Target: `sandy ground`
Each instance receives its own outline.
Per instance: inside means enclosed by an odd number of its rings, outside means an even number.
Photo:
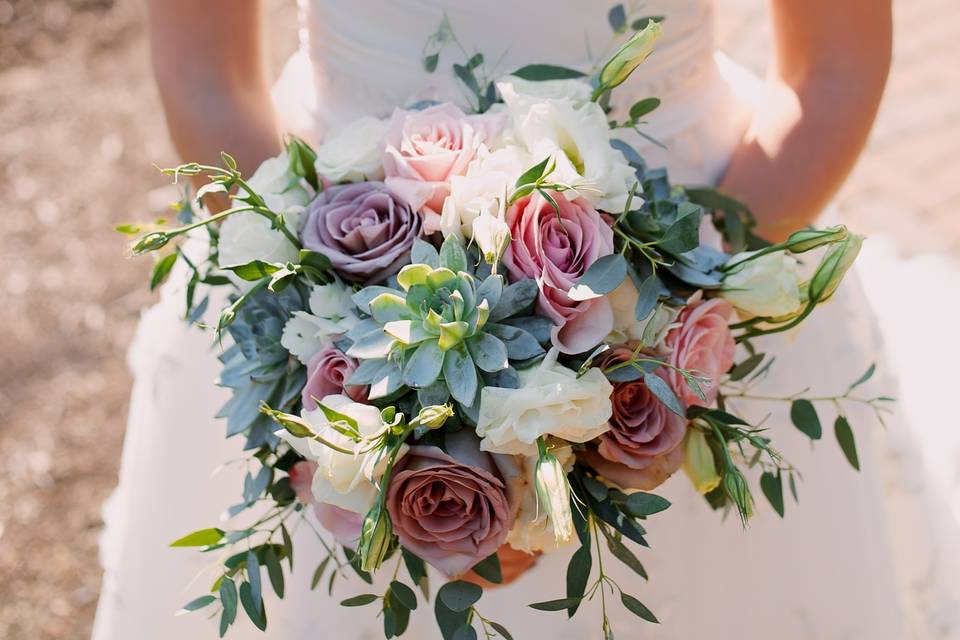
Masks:
[[[0,547],[0,638],[15,640],[81,639],[89,636],[100,577],[96,547],[102,504],[116,480],[130,381],[123,358],[140,310],[153,300],[145,285],[149,261],[124,259],[124,240],[109,229],[118,222],[142,218],[163,206],[171,193],[149,163],[168,164],[174,161],[149,74],[141,8],[133,0],[0,0],[0,199],[6,206],[0,264]],[[917,0],[908,12],[903,1],[898,7],[898,60],[889,95],[870,149],[840,199],[841,210],[861,231],[895,232],[903,252],[917,253],[930,248],[955,254],[960,250],[960,228],[953,203],[960,194],[954,159],[960,151],[960,88],[955,41],[960,34],[960,17],[953,0]],[[727,0],[730,10],[721,21],[721,40],[734,56],[753,68],[762,69],[767,41],[757,0]],[[269,18],[286,37],[294,34],[293,2],[268,1]],[[273,59],[282,60],[295,38],[276,38]],[[923,22],[919,18],[932,15],[944,18]]]

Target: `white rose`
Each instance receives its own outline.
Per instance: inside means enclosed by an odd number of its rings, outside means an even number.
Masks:
[[[536,468],[539,456],[535,455],[520,458],[525,485],[525,489],[520,498],[519,508],[513,527],[507,536],[507,542],[515,549],[531,553],[541,550],[557,548],[556,538],[552,524],[546,510],[539,504],[535,484]],[[575,458],[571,447],[562,447],[550,450],[560,462],[567,473],[572,468]]]
[[[749,260],[739,265],[736,264],[755,252],[745,252],[733,256],[727,264],[738,265],[725,275],[721,295],[742,312],[750,316],[765,317],[777,317],[790,315],[798,312],[802,307],[797,260],[782,250]]]
[[[538,366],[519,372],[521,389],[483,387],[476,433],[483,438],[481,445],[482,450],[506,454],[533,455],[537,453],[537,438],[548,434],[576,443],[586,442],[607,431],[612,409],[610,398],[612,386],[598,368],[592,368],[579,378],[575,372],[557,363],[558,351],[553,347]]]
[[[317,157],[315,165],[318,174],[333,182],[356,182],[383,179],[384,173],[381,159],[383,148],[383,140],[387,125],[384,121],[370,116],[365,116],[332,133],[316,150]]]
[[[593,90],[589,84],[579,79],[560,79],[540,81],[528,81],[512,75],[503,78],[499,83],[511,85],[517,93],[539,99],[568,99],[578,106],[590,101]]]
[[[551,180],[576,188],[569,196],[583,195],[599,209],[615,213],[621,212],[626,204],[629,192],[636,180],[635,173],[621,152],[610,146],[611,135],[606,116],[600,106],[592,102],[579,105],[569,98],[541,99],[519,93],[511,84],[501,83],[498,88],[511,113],[515,134],[522,140],[533,158],[538,161],[549,156],[556,160],[556,168],[551,174]]]
[[[256,193],[262,197],[270,210],[277,213],[285,213],[292,210],[297,211],[306,205],[314,196],[312,188],[302,179],[290,171],[290,159],[285,149],[281,154],[262,163],[256,171],[246,182]]]
[[[281,337],[281,345],[306,365],[314,355],[330,344],[334,337],[349,331],[359,320],[355,306],[347,289],[337,282],[329,284],[313,286],[309,300],[310,313],[297,310],[287,322]]]
[[[614,328],[604,341],[613,344],[639,341],[651,348],[660,349],[680,310],[661,304],[657,306],[643,321],[636,321],[636,307],[639,297],[637,290],[631,279],[627,278],[613,291],[607,295],[614,314]]]
[[[318,436],[340,448],[355,451],[352,455],[337,451],[316,440],[295,437],[285,430],[278,431],[276,435],[288,441],[302,456],[319,464],[312,483],[312,494],[317,501],[329,504],[364,515],[372,506],[378,495],[375,483],[384,473],[388,460],[380,451],[365,451],[371,446],[368,441],[356,442],[333,428],[320,407],[314,410],[303,412],[302,417]],[[374,406],[355,402],[343,395],[330,395],[322,399],[323,405],[355,420],[359,434],[367,438],[375,436],[385,428],[379,410]],[[403,445],[398,455],[398,459],[406,453],[408,447]]]

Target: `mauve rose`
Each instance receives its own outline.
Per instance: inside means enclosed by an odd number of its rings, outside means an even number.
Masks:
[[[303,246],[307,249],[325,254],[339,273],[346,279],[367,284],[381,281],[394,274],[410,260],[408,255],[414,240],[421,233],[422,223],[419,216],[409,207],[396,200],[383,183],[370,181],[354,184],[335,185],[326,189],[308,206],[306,223],[302,235]]]
[[[676,447],[667,454],[654,458],[649,466],[643,469],[634,469],[619,463],[612,462],[601,456],[596,450],[588,449],[581,452],[577,455],[584,463],[606,479],[624,489],[629,489],[647,491],[653,490],[659,486],[681,467],[684,461],[684,452],[683,447]]]
[[[406,456],[399,462],[390,482],[387,505],[395,531],[402,545],[450,577],[463,575],[478,562],[492,554],[504,543],[515,518],[522,482],[518,466],[511,456],[496,456],[479,451],[477,439],[467,430],[446,435],[448,453],[435,446],[412,446]],[[505,465],[511,465],[511,471],[505,472]]]
[[[701,385],[707,402],[701,400],[677,371],[669,370],[667,379],[676,394],[685,405],[710,405],[716,400],[720,378],[733,364],[736,346],[728,324],[734,312],[732,305],[724,299],[716,298],[703,300],[699,293],[689,300],[677,319],[679,325],[668,333],[665,343],[670,352],[667,362],[672,366],[690,371],[709,379],[709,383]]]
[[[649,389],[642,379],[614,383],[611,398],[613,411],[609,423],[611,428],[598,438],[597,453],[607,460],[637,470],[643,470],[655,464],[658,458],[668,455],[682,444],[686,430],[686,420],[668,409]],[[608,350],[598,362],[597,366],[603,368],[630,360],[634,357],[632,349],[622,346]],[[653,375],[663,375],[665,368],[661,367]]]
[[[395,110],[387,126],[383,159],[387,187],[401,200],[423,215],[426,231],[431,233],[439,229],[444,200],[450,193],[450,177],[465,175],[468,166],[483,146],[499,135],[506,123],[506,114],[466,115],[454,104],[444,103],[418,111]]]
[[[307,380],[302,392],[302,401],[304,410],[313,410],[317,408],[317,403],[315,399],[321,399],[329,395],[345,394],[355,401],[360,402],[367,402],[368,386],[352,385],[344,385],[344,381],[355,371],[359,361],[346,355],[334,345],[329,345],[311,358],[307,366]]]
[[[528,278],[537,279],[540,289],[537,309],[555,323],[551,341],[562,353],[579,353],[595,347],[614,328],[613,310],[606,296],[584,301],[573,301],[567,293],[598,258],[611,254],[613,250],[613,232],[593,207],[583,198],[568,200],[565,194],[552,193],[559,207],[559,214],[538,192],[517,201],[506,211],[506,221],[511,230],[512,240],[503,257],[503,262],[513,280]]]
[[[291,487],[301,502],[312,506],[318,520],[323,528],[330,532],[339,543],[350,548],[355,548],[359,539],[363,519],[363,515],[359,514],[328,504],[316,501],[311,490],[312,481],[317,469],[317,464],[310,461],[299,461],[288,472]]]

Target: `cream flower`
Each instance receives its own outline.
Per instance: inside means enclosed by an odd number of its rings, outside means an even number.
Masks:
[[[317,501],[364,515],[372,506],[378,494],[375,484],[385,470],[388,460],[378,451],[368,451],[371,444],[367,441],[356,442],[333,428],[321,408],[310,411],[303,411],[302,417],[319,437],[341,448],[353,450],[354,454],[340,452],[312,439],[294,437],[285,430],[278,431],[277,435],[290,443],[298,453],[318,464],[317,469],[313,477],[311,488],[314,497]],[[323,405],[355,420],[359,434],[367,439],[375,436],[385,428],[378,409],[370,405],[358,403],[343,395],[331,395],[322,399]],[[398,455],[398,459],[406,453],[408,447],[404,444]]]
[[[330,344],[335,336],[345,333],[357,323],[358,319],[357,311],[348,290],[338,283],[313,286],[309,300],[310,312],[302,311],[295,312],[285,325],[281,338],[281,345],[306,365],[314,355]]]
[[[612,387],[600,369],[592,368],[579,378],[575,372],[557,363],[558,351],[554,347],[538,366],[519,372],[521,387],[517,389],[486,387],[482,390],[476,433],[483,438],[480,449],[499,453],[521,455],[535,455],[537,451],[536,441],[540,436],[551,435],[576,443],[587,442],[608,430],[612,409],[610,399]]]
[[[643,321],[636,321],[636,306],[639,296],[636,288],[631,279],[627,278],[613,291],[607,297],[613,309],[614,319],[614,329],[604,341],[611,344],[639,341],[648,347],[662,351],[664,339],[673,325],[680,310],[661,304],[657,306]]]
[[[539,455],[520,458],[525,484],[525,489],[521,496],[518,512],[514,524],[507,538],[507,542],[515,549],[531,553],[541,550],[553,549],[563,545],[558,545],[552,523],[546,511],[539,502],[535,486],[536,469]],[[551,450],[563,467],[564,471],[569,472],[576,460],[571,447],[559,447]]]
[[[592,102],[579,105],[569,98],[543,99],[519,93],[512,84],[502,83],[497,86],[509,108],[515,133],[536,161],[552,156],[557,166],[550,175],[552,180],[578,189],[569,197],[584,196],[598,209],[617,214],[624,209],[630,190],[636,179],[634,171],[620,152],[610,146],[611,135],[606,116],[600,106]]]
[[[540,81],[525,80],[513,75],[501,79],[500,83],[511,85],[517,93],[539,99],[570,99],[577,107],[590,101],[593,90],[589,84],[579,79],[560,79]]]
[[[384,175],[381,157],[386,126],[386,122],[371,116],[365,116],[332,133],[316,150],[317,156],[315,166],[318,174],[333,182],[357,182],[371,180],[382,180]]]
[[[749,316],[776,317],[791,315],[799,311],[802,306],[797,262],[795,258],[785,252],[780,251],[754,258],[736,266],[724,277],[721,295],[742,312]],[[729,263],[734,265],[750,256],[754,252],[743,252],[732,257]]]

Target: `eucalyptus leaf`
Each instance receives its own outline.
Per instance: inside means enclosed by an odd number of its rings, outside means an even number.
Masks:
[[[267,623],[262,601],[258,595],[254,595],[252,585],[246,581],[240,584],[239,595],[240,602],[249,619],[259,630],[263,631],[266,629]]]
[[[853,432],[851,427],[846,417],[841,415],[836,418],[835,423],[835,436],[841,449],[851,466],[858,471],[860,470],[860,465]]]
[[[574,606],[578,606],[582,599],[583,598],[562,598],[548,601],[539,602],[528,605],[531,608],[542,611],[560,611],[567,610]]]
[[[491,583],[498,584],[502,583],[502,575],[500,562],[497,554],[495,552],[472,567],[473,572]]]
[[[646,373],[643,378],[646,386],[669,410],[678,415],[685,416],[684,408],[668,384],[660,377],[653,373]]]
[[[624,606],[630,611],[642,619],[652,623],[659,623],[658,620],[650,610],[637,599],[625,592],[621,591],[621,600]]]
[[[651,97],[638,101],[632,105],[629,112],[630,118],[635,121],[639,119],[658,108],[662,102],[659,98]]]
[[[340,606],[351,607],[356,607],[368,605],[378,600],[378,596],[374,594],[362,594],[348,598],[340,602]]]
[[[475,584],[460,580],[457,580],[443,585],[439,590],[437,596],[440,601],[450,610],[454,612],[460,612],[467,611],[479,600],[482,595],[482,588]]]
[[[527,81],[542,81],[572,79],[584,77],[586,74],[580,71],[560,66],[541,64],[532,64],[523,67],[509,74]]]
[[[614,32],[619,34],[626,32],[627,24],[626,10],[622,4],[617,4],[608,11],[608,22],[611,28]]]
[[[568,295],[572,300],[581,301],[592,299],[610,293],[623,282],[627,274],[627,262],[622,254],[615,253],[600,258],[590,266],[573,287],[569,290]]]
[[[590,545],[582,545],[571,557],[566,570],[566,591],[567,599],[573,602],[568,609],[568,617],[572,617],[576,612],[583,598],[592,568],[592,557]]]
[[[625,505],[628,512],[635,517],[646,517],[663,511],[670,507],[671,503],[666,499],[658,495],[640,491],[629,494]]]
[[[812,440],[819,440],[822,436],[822,427],[814,405],[809,400],[803,399],[799,399],[792,402],[790,413],[791,419],[795,426]]]
[[[760,486],[762,491],[770,504],[780,517],[783,518],[785,510],[782,481],[781,476],[770,472],[765,472],[761,475],[760,482]]]
[[[208,528],[193,532],[177,540],[170,544],[171,547],[184,547],[207,546],[213,545],[219,543],[224,536],[224,531],[218,528]]]
[[[158,286],[164,282],[167,278],[178,258],[179,253],[171,253],[157,261],[154,266],[152,273],[149,287],[151,291],[155,290]]]
[[[747,376],[756,369],[765,358],[765,354],[761,353],[756,353],[734,366],[729,375],[730,381],[739,381]]]

